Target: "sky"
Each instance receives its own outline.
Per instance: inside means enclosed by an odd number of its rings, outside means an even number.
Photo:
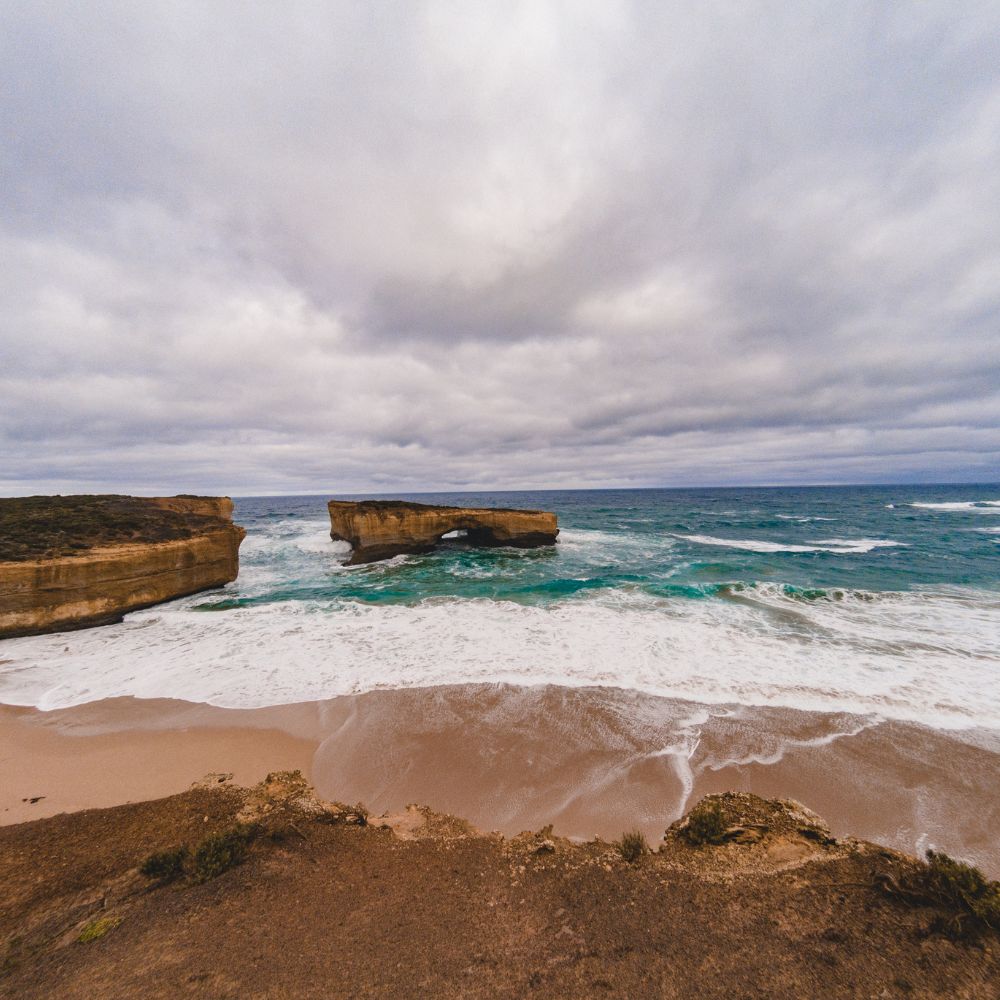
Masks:
[[[976,2],[534,2],[61,2],[0,0],[0,494],[99,492],[238,494],[863,482],[995,482],[1000,480],[1000,3]]]

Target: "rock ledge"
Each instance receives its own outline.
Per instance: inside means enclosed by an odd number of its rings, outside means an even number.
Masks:
[[[403,501],[345,501],[331,500],[328,504],[331,521],[331,539],[349,542],[353,550],[348,564],[366,563],[398,555],[429,552],[447,535],[456,531],[465,532],[465,541],[473,546],[531,548],[555,544],[558,533],[557,516],[550,512],[496,508],[469,508],[428,505]]]

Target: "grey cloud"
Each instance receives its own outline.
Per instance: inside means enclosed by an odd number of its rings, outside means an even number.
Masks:
[[[6,5],[0,16],[0,167],[0,492],[83,489],[271,491],[933,479],[1000,479],[1000,261],[995,206],[1000,203],[1000,14],[992,3],[873,6],[602,3],[148,4]]]

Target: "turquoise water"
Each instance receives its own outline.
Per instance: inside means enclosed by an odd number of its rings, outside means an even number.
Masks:
[[[456,543],[425,556],[397,560],[389,572],[383,564],[338,572],[294,546],[298,525],[318,520],[326,525],[325,497],[240,498],[235,516],[251,533],[279,543],[259,550],[251,543],[244,552],[244,566],[282,570],[270,585],[237,587],[238,596],[201,602],[202,609],[297,599],[331,599],[412,604],[432,597],[481,598],[543,604],[601,590],[637,591],[661,597],[699,599],[730,595],[747,586],[770,582],[803,599],[841,598],[844,591],[877,592],[956,586],[996,589],[1000,581],[1000,487],[937,486],[750,489],[585,491],[421,494],[404,497],[426,503],[522,507],[557,511],[562,541],[554,550],[475,550]],[[291,541],[287,551],[280,551],[282,534]]]
[[[614,686],[716,705],[771,705],[915,721],[942,728],[1000,730],[1000,486],[958,486],[457,493],[411,496],[420,502],[555,510],[562,528],[557,546],[535,550],[469,549],[457,541],[429,554],[347,568],[347,547],[331,541],[324,497],[240,498],[235,518],[247,528],[238,580],[225,588],[129,615],[119,626],[0,642],[0,701],[52,708],[113,696],[174,697],[234,707],[283,704],[369,690],[473,682]]]

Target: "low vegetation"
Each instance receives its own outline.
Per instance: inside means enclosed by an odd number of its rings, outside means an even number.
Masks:
[[[78,943],[89,943],[102,937],[115,928],[121,923],[121,917],[103,917],[92,920],[85,925],[77,938]]]
[[[140,872],[148,878],[164,882],[173,881],[183,876],[185,872],[185,863],[190,855],[186,845],[178,848],[154,853],[147,858],[140,867]]]
[[[18,498],[0,498],[0,561],[21,561],[78,554],[95,546],[133,542],[157,542],[188,538],[219,523],[214,518],[158,508],[141,498],[117,495],[82,495],[78,496],[38,496]]]
[[[684,830],[684,834],[687,840],[694,845],[715,844],[721,843],[727,830],[727,826],[722,806],[718,800],[713,798],[705,798],[689,813],[687,825]]]
[[[256,832],[253,827],[241,823],[227,830],[210,836],[198,845],[192,857],[192,873],[194,880],[202,882],[214,878],[244,861]]]
[[[183,846],[153,853],[146,858],[139,867],[139,871],[149,879],[164,883],[175,881],[185,876],[196,882],[204,882],[216,877],[245,861],[251,845],[259,831],[255,825],[237,824],[228,829],[208,836],[197,845],[193,852]]]
[[[620,840],[616,842],[616,846],[621,856],[626,862],[634,864],[645,854],[649,853],[650,848],[643,833],[637,830],[624,833]]]
[[[889,879],[885,884],[886,891],[891,895],[917,905],[937,906],[949,915],[936,921],[937,928],[952,936],[959,937],[987,930],[1000,931],[1000,882],[988,880],[979,869],[940,852],[928,851],[925,862],[919,864],[909,873],[898,881]]]

